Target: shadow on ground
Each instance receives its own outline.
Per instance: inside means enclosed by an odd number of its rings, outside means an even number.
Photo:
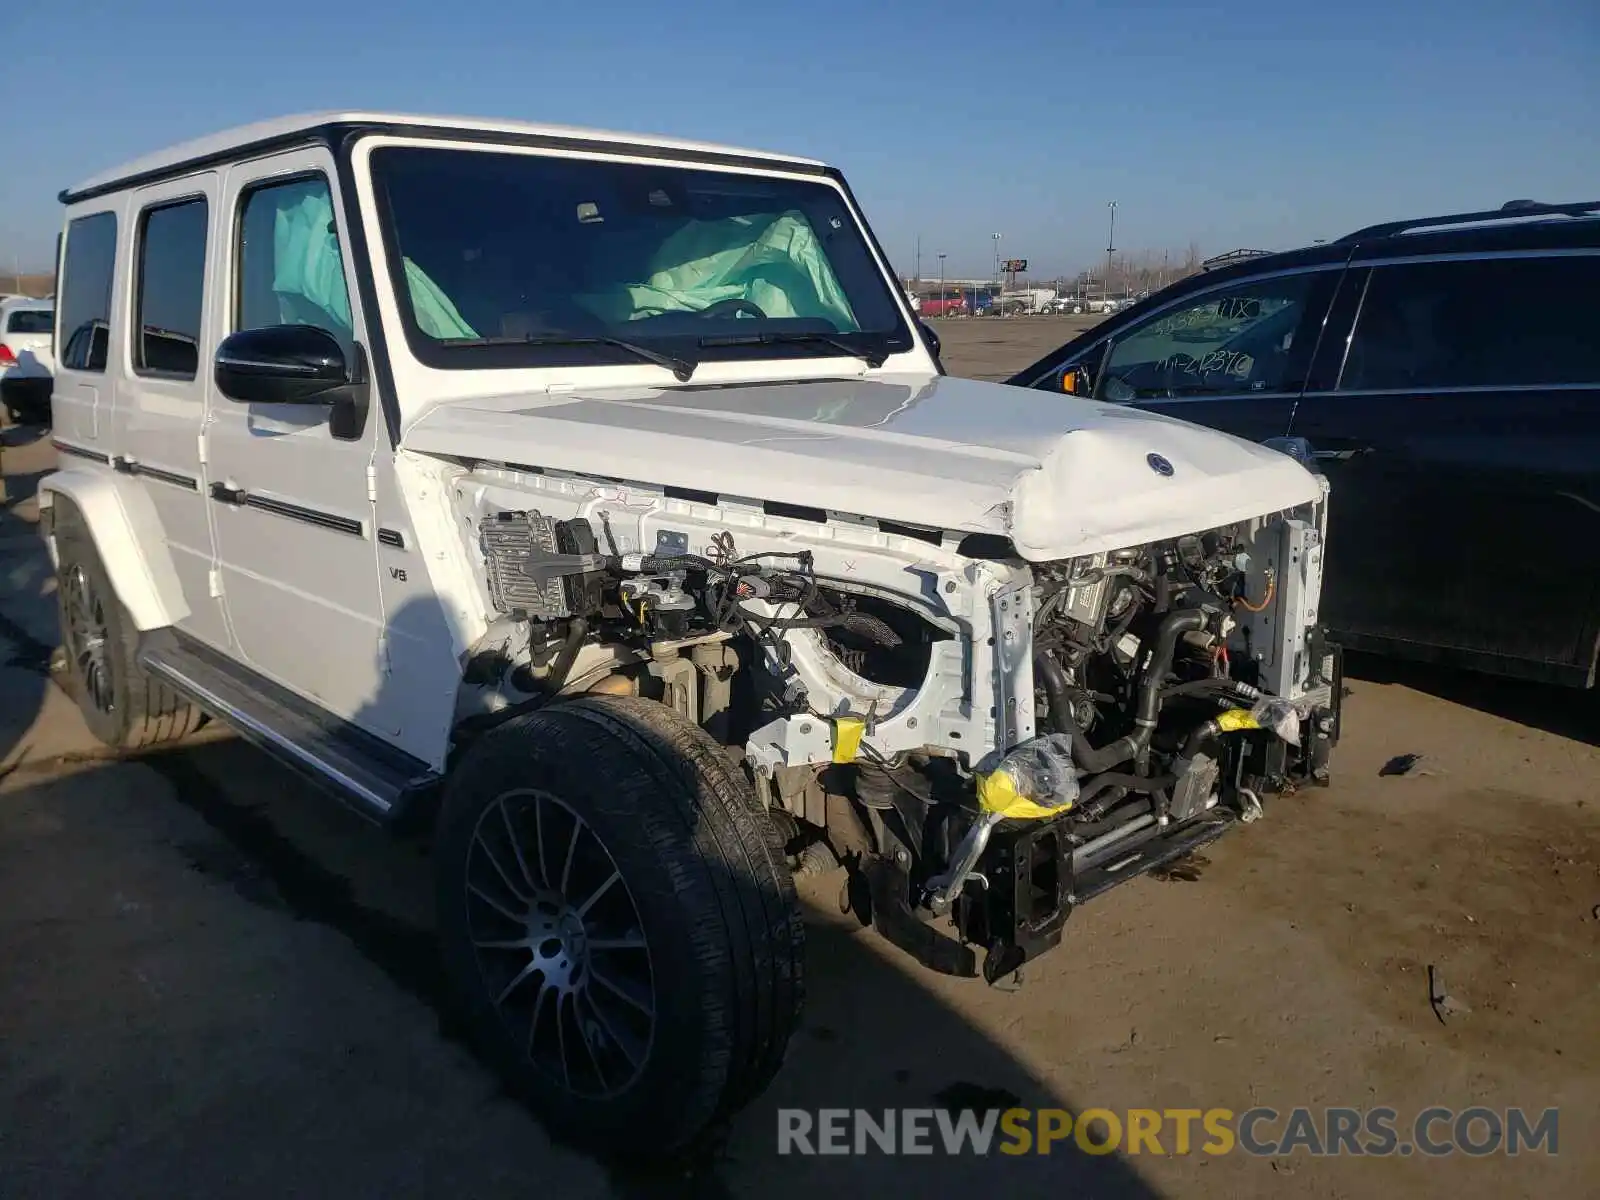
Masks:
[[[36,747],[29,742],[48,696],[50,659],[57,642],[52,566],[32,515],[39,482],[53,467],[49,446],[38,445],[49,435],[45,428],[9,425],[0,434],[0,556],[0,775],[34,752],[59,753],[65,746]]]
[[[1070,1098],[1051,1094],[1004,1050],[952,1012],[873,937],[817,905],[809,914],[808,1014],[775,1085],[741,1116],[711,1159],[663,1170],[611,1169],[553,1144],[470,1055],[446,993],[432,938],[430,866],[421,846],[385,837],[235,740],[90,768],[78,777],[31,784],[17,777],[0,804],[0,949],[10,965],[0,986],[0,1011],[11,1035],[0,1059],[0,1101],[10,1115],[0,1139],[0,1190],[9,1197],[192,1194],[224,1188],[232,1195],[501,1195],[620,1196],[814,1196],[824,1187],[850,1196],[890,1188],[932,1198],[1003,1187],[1010,1195],[1154,1196],[1124,1160],[1056,1146],[1051,1157],[804,1158],[776,1154],[777,1108],[1070,1106]]]
[[[1367,653],[1347,652],[1345,670],[1349,677],[1374,683],[1398,685],[1505,719],[1590,745],[1600,745],[1600,692],[1480,674],[1437,665],[1383,657]]]

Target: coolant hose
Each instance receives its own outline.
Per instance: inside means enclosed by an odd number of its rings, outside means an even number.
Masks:
[[[1203,630],[1206,623],[1205,614],[1196,608],[1171,612],[1160,622],[1154,646],[1141,681],[1135,718],[1140,729],[1154,729],[1161,706],[1161,690],[1170,671],[1178,639],[1183,633]]]
[[[1069,694],[1070,684],[1064,669],[1048,652],[1040,651],[1035,655],[1034,664],[1035,677],[1046,692],[1051,722],[1056,731],[1070,735],[1072,743],[1074,765],[1081,773],[1094,774],[1107,770],[1132,757],[1136,747],[1129,743],[1130,738],[1124,738],[1098,749],[1092,746],[1078,727],[1072,709]]]
[[[1170,670],[1178,638],[1184,633],[1205,628],[1205,615],[1199,610],[1180,610],[1167,615],[1158,626],[1154,648],[1140,684],[1135,716],[1136,730],[1100,748],[1093,747],[1078,728],[1068,694],[1070,687],[1065,671],[1046,651],[1035,654],[1034,667],[1036,678],[1046,692],[1052,726],[1072,738],[1074,763],[1080,772],[1091,775],[1106,771],[1136,757],[1145,765],[1149,745],[1160,709],[1161,689]]]

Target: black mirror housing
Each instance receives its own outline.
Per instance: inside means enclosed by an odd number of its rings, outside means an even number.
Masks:
[[[937,333],[927,321],[919,321],[918,323],[921,334],[929,350],[936,361],[940,360],[942,352],[942,343]]]
[[[282,325],[239,331],[222,340],[215,357],[215,381],[220,393],[240,403],[301,404],[332,402],[334,392],[352,382],[342,345],[330,332],[314,326]]]

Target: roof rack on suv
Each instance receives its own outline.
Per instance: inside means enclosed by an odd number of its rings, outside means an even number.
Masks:
[[[1525,199],[1509,201],[1499,209],[1380,223],[1360,229],[1338,240],[1343,243],[1388,237],[1414,229],[1553,215],[1579,216],[1600,212],[1600,201],[1554,204],[1543,203]]]
[[[1201,268],[1207,271],[1260,257],[1270,256],[1271,251],[1242,248],[1225,253],[1217,255],[1202,261]]]

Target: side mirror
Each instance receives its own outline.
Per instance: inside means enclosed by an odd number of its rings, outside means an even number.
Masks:
[[[918,321],[919,329],[931,353],[937,362],[941,357],[942,349],[942,343],[937,333],[927,321]]]
[[[214,374],[217,389],[230,399],[243,403],[294,404],[321,404],[330,406],[329,430],[334,439],[354,440],[363,434],[370,405],[365,354],[358,343],[352,360],[347,362],[342,344],[328,331],[314,326],[282,325],[241,331],[224,338],[215,355]]]
[[[1320,470],[1316,463],[1316,457],[1311,444],[1306,438],[1294,436],[1282,436],[1264,439],[1261,444],[1265,447],[1287,455],[1309,470],[1320,474]]]
[[[329,332],[313,326],[282,325],[239,331],[222,340],[215,357],[215,383],[223,395],[242,403],[299,404],[331,402],[331,393],[351,382],[342,346]]]
[[[1093,398],[1093,382],[1089,369],[1081,363],[1076,363],[1059,370],[1056,377],[1058,391],[1081,398]]]

